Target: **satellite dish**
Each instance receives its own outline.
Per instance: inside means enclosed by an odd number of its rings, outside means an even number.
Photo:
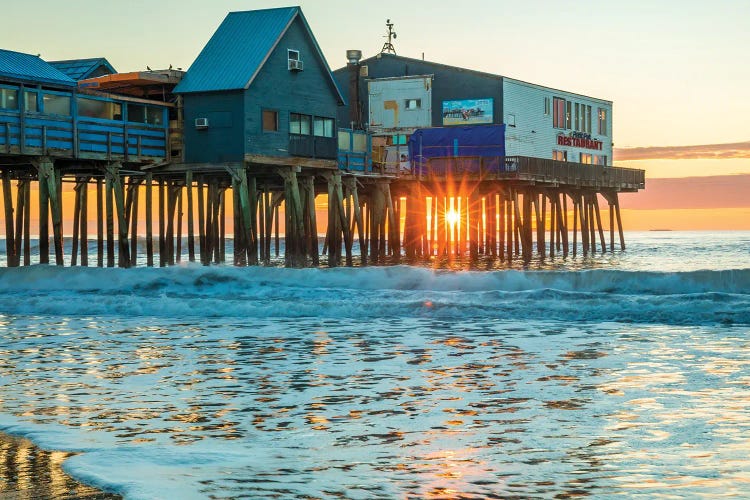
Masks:
[[[393,33],[393,38],[396,39],[397,38],[397,34],[395,33]]]

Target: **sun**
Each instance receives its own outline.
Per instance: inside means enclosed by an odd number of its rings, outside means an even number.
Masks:
[[[445,216],[446,222],[450,224],[451,226],[456,225],[459,221],[460,217],[458,212],[454,209],[450,209],[446,211]]]

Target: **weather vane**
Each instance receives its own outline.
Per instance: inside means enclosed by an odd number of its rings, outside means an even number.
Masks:
[[[388,34],[383,37],[387,37],[387,42],[385,42],[381,50],[381,53],[391,53],[395,55],[396,51],[392,42],[394,40],[397,38],[397,34],[393,30],[394,24],[388,18],[386,24],[388,30]]]

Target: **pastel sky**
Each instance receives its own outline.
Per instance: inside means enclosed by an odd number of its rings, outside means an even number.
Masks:
[[[377,53],[383,44],[386,17],[395,22],[398,54],[476,69],[614,101],[615,162],[619,165],[646,169],[648,178],[750,174],[750,67],[748,63],[750,0],[609,0],[605,1],[517,0],[410,0],[290,0],[130,0],[124,3],[104,0],[27,0],[4,4],[0,44],[2,48],[41,55],[46,60],[105,56],[121,72],[170,66],[187,69],[228,12],[300,4],[332,69],[344,66],[346,49],[362,49],[366,58]]]

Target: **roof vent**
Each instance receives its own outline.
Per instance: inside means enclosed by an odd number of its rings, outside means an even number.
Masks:
[[[362,55],[362,51],[360,50],[347,50],[346,52],[346,56],[349,64],[358,64],[361,59]]]

